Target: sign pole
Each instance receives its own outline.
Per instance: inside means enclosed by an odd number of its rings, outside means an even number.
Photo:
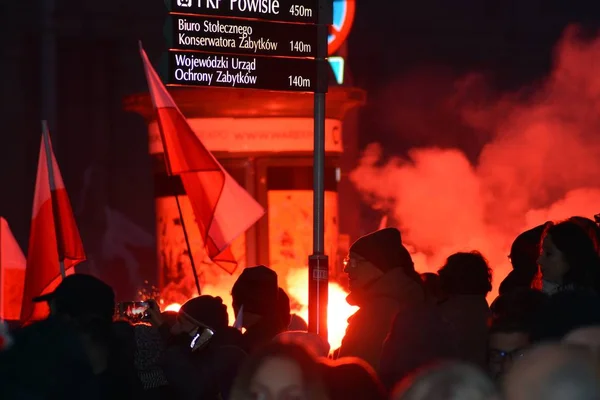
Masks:
[[[314,138],[313,173],[313,254],[309,256],[309,331],[317,334],[326,340],[328,339],[327,324],[327,317],[329,269],[328,258],[324,250],[324,182],[325,160],[325,128],[326,106],[326,95],[328,83],[327,63],[329,26],[332,20],[332,0],[319,0],[317,50],[317,85],[314,96]]]

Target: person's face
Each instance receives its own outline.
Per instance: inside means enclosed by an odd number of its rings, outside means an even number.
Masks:
[[[274,357],[265,360],[256,372],[251,381],[250,386],[251,398],[259,400],[308,400],[304,389],[302,372],[299,366],[293,361],[285,358]]]
[[[514,362],[519,358],[523,356],[525,349],[530,345],[529,335],[522,332],[498,332],[490,334],[489,338],[488,359],[489,370],[492,376],[496,379],[508,372]]]
[[[344,261],[344,272],[348,275],[350,292],[363,287],[363,286],[383,275],[383,272],[377,268],[370,262],[359,255],[351,252]]]
[[[564,276],[569,269],[569,267],[562,252],[555,246],[550,235],[546,235],[543,241],[538,263],[540,265],[542,276],[544,280],[558,284],[562,284]]]

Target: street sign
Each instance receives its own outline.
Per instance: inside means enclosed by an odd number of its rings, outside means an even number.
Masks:
[[[167,6],[169,12],[199,15],[210,15],[245,18],[257,18],[263,20],[287,22],[312,23],[315,24],[318,22],[318,0],[166,0]]]
[[[271,56],[316,57],[317,33],[317,26],[308,24],[291,24],[262,21],[203,16],[169,15],[165,29],[169,48],[174,49],[215,52],[220,53],[250,54]]]
[[[334,54],[342,45],[346,40],[351,30],[354,21],[355,13],[355,0],[333,0],[333,21],[328,38],[329,55]]]
[[[220,87],[261,89],[287,91],[312,92],[317,88],[317,73],[318,61],[309,59],[231,55],[178,51],[170,50],[168,58],[168,69],[167,84],[174,85]]]

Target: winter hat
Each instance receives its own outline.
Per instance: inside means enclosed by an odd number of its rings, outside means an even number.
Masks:
[[[239,277],[232,288],[233,305],[241,307],[243,305],[245,311],[257,314],[262,316],[276,314],[278,307],[278,281],[276,272],[265,266],[262,265],[254,267],[246,268]]]
[[[212,329],[217,331],[227,327],[229,323],[228,318],[227,307],[223,302],[221,297],[215,297],[207,295],[203,295],[192,299],[183,304],[179,311],[180,313],[184,313],[195,320],[206,325]]]
[[[33,302],[48,302],[53,301],[59,313],[70,315],[75,318],[88,318],[91,316],[98,317],[110,322],[113,317],[115,309],[115,295],[112,287],[95,277],[87,274],[75,274],[67,276],[63,279],[53,292],[33,298]]]
[[[374,232],[364,236],[355,241],[350,248],[349,252],[357,254],[370,262],[384,273],[396,268],[401,268],[407,272],[414,273],[414,264],[408,250],[403,246],[400,231],[395,228],[386,228]]]

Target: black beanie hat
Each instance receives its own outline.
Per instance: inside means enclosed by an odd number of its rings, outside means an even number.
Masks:
[[[233,286],[232,291],[233,302],[237,306],[243,306],[245,311],[251,312],[262,316],[275,314],[278,307],[277,301],[278,297],[278,280],[276,272],[265,266],[261,265],[259,266],[246,268],[239,277]]]
[[[366,235],[360,238],[353,243],[349,251],[359,255],[379,269],[383,272],[396,268],[401,268],[409,273],[414,273],[414,264],[408,250],[403,246],[400,231],[395,228],[385,228]]]
[[[193,298],[184,303],[179,311],[184,313],[195,320],[206,325],[216,331],[221,330],[229,325],[227,307],[223,302],[221,297],[215,297],[207,295],[197,297]]]

